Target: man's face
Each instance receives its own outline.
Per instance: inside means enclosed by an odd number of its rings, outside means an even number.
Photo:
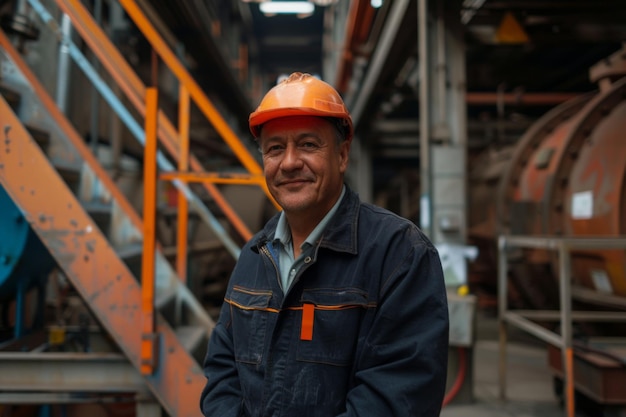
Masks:
[[[341,192],[343,184],[343,178],[348,162],[349,143],[345,141],[338,145],[337,129],[328,121],[322,118],[307,116],[296,116],[276,119],[268,122],[263,126],[259,140],[260,146],[263,156],[265,178],[270,192],[283,209],[287,215],[307,216],[313,222],[319,222],[335,203]]]

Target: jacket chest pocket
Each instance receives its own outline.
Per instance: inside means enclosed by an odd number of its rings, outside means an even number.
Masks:
[[[253,364],[259,364],[262,360],[265,343],[266,332],[268,316],[273,313],[269,306],[272,296],[272,292],[268,291],[248,289],[235,286],[232,291],[229,302],[231,307],[232,327],[234,346],[235,361]]]
[[[357,343],[361,320],[365,311],[368,307],[367,294],[359,289],[313,289],[303,291],[301,302],[314,306],[312,312],[308,313],[309,317],[305,318],[307,309],[303,309],[303,316],[302,325],[312,320],[312,335],[309,340],[298,340],[297,360],[307,362],[315,362],[338,366],[345,366],[351,364]]]

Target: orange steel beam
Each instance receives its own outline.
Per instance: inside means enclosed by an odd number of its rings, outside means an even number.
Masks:
[[[0,96],[0,183],[22,212],[28,222],[55,259],[81,297],[89,302],[90,309],[106,331],[115,337],[119,347],[136,369],[140,369],[141,321],[141,288],[135,278],[88,214],[23,126],[6,101]],[[163,318],[159,317],[155,322],[160,341],[162,355],[157,358],[159,372],[143,379],[169,415],[180,417],[198,416],[198,399],[206,381],[201,368],[181,343],[172,329]]]
[[[86,143],[59,109],[54,101],[49,95],[46,90],[24,61],[19,53],[13,46],[2,30],[0,30],[0,45],[11,58],[13,62],[19,69],[22,74],[26,79],[36,95],[40,100],[45,109],[71,143],[81,157],[93,171],[97,178],[101,180],[106,189],[110,192],[112,197],[124,212],[128,215],[130,220],[137,230],[141,230],[142,222],[138,214],[124,195],[88,147]]]
[[[146,91],[146,106],[144,168],[143,229],[142,278],[142,293],[141,314],[143,319],[142,328],[141,357],[141,365],[140,370],[143,375],[152,375],[155,370],[156,343],[154,298],[155,294],[155,261],[156,221],[157,163],[157,143],[158,89],[149,87]]]
[[[187,272],[187,255],[188,203],[186,198],[182,192],[178,191],[178,207],[177,214],[178,218],[177,235],[177,250],[176,265],[178,276],[181,281],[186,282]],[[189,149],[189,124],[190,120],[189,113],[189,95],[185,87],[182,84],[179,88],[179,125],[180,147],[180,154],[178,168],[181,171],[188,171]]]
[[[170,180],[179,179],[186,182],[205,183],[207,182],[217,184],[257,185],[261,184],[265,181],[265,177],[257,175],[255,176],[247,174],[231,173],[212,173],[208,172],[200,173],[180,171],[178,172],[164,172],[159,175],[159,179],[164,180]]]
[[[145,93],[145,86],[117,49],[110,41],[82,4],[75,0],[56,0],[57,4],[72,20],[74,27],[89,46],[112,77],[126,95],[131,103],[141,115],[145,116],[145,104],[143,100]],[[213,184],[203,183],[204,187],[213,198],[238,233],[247,241],[252,235],[249,229],[224,198],[217,188]],[[178,135],[175,128],[163,113],[159,111],[159,127],[158,136],[160,141],[168,152],[175,158],[179,158]],[[193,155],[190,159],[190,166],[193,171],[200,172],[205,171],[202,165]],[[268,190],[265,183],[262,188],[274,204],[278,207]]]

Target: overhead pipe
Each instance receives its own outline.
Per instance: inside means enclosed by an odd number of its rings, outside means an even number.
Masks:
[[[338,91],[342,92],[346,91],[357,47],[361,43],[363,43],[369,31],[374,15],[374,9],[367,1],[352,1],[350,7],[348,17],[346,24],[346,34],[341,56],[339,60],[337,72],[336,83]]]
[[[350,96],[348,102],[348,107],[352,109],[351,114],[354,125],[358,126],[368,100],[371,95],[375,85],[380,76],[381,71],[387,60],[390,49],[401,27],[401,23],[406,13],[410,0],[399,0],[393,2],[391,11],[389,21],[385,26],[378,45],[371,59],[367,73],[356,98],[352,101]]]
[[[499,102],[504,104],[511,105],[538,106],[548,106],[560,104],[580,96],[580,93],[556,92],[535,92],[505,93],[479,92],[466,92],[466,101],[468,105],[492,105]]]
[[[421,190],[420,225],[426,234],[432,237],[434,231],[432,223],[432,197],[431,199],[432,188],[430,146],[431,127],[430,122],[430,88],[428,44],[429,40],[428,31],[428,0],[419,0],[417,12],[418,33],[419,83],[419,94],[420,154],[420,172]]]

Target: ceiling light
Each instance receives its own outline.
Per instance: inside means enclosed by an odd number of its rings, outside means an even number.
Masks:
[[[371,6],[374,8],[380,8],[382,5],[383,4],[383,0],[371,0]]]
[[[337,0],[308,0],[315,4],[319,6],[325,7],[336,3],[339,1]]]
[[[269,1],[258,4],[261,11],[266,14],[309,14],[313,12],[315,8],[314,4],[308,1]]]

